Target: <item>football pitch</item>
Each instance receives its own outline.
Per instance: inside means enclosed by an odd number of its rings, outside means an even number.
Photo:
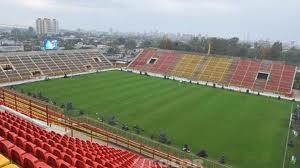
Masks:
[[[110,71],[68,78],[56,79],[20,85],[16,86],[16,89],[37,94],[39,92],[60,104],[69,102],[73,103],[74,108],[84,110],[84,115],[93,118],[97,118],[96,113],[101,113],[105,119],[115,115],[118,123],[117,128],[123,123],[127,123],[130,129],[136,124],[143,129],[142,135],[149,137],[153,135],[159,136],[160,132],[165,132],[172,145],[181,148],[183,144],[188,144],[194,154],[202,149],[206,150],[210,159],[217,160],[221,155],[225,156],[226,163],[234,167],[249,168],[257,167],[262,168],[277,168],[282,167],[283,156],[285,147],[288,125],[289,115],[291,111],[292,103],[287,101],[274,99],[270,98],[214,88],[204,86],[157,78],[125,72],[115,71]]]

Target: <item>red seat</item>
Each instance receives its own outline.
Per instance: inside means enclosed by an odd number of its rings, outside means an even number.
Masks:
[[[72,151],[76,151],[76,149],[73,145],[69,143],[68,148],[72,150]]]
[[[41,142],[43,141],[37,138],[34,139],[34,144],[39,147],[42,147],[43,142]]]
[[[35,151],[35,155],[38,159],[46,162],[46,158],[45,154],[48,152],[40,147],[36,147]]]
[[[89,154],[91,153],[86,153],[86,155],[85,156],[90,159],[93,160],[95,160],[95,155]]]
[[[11,129],[11,131],[17,134],[19,129],[20,128],[15,127],[17,126],[12,126]]]
[[[59,158],[63,158],[64,153],[57,149],[58,148],[53,148],[52,152],[53,151],[52,153]]]
[[[51,168],[51,166],[50,166],[44,162],[40,162],[40,161],[36,163],[35,164],[35,168]]]
[[[68,143],[66,141],[62,140],[61,140],[60,144],[66,147],[68,146]],[[72,150],[71,147],[70,149]],[[73,151],[74,151],[74,150],[73,149]]]
[[[10,154],[11,150],[15,145],[10,142],[6,140],[2,140],[4,141],[0,141],[0,152],[9,157],[10,159]]]
[[[52,153],[52,147],[47,143],[43,143],[42,148],[48,152]]]
[[[56,161],[59,168],[68,168],[72,166],[68,163],[60,159]]]
[[[65,150],[67,149],[60,144],[58,143],[57,142],[56,147],[57,149],[63,152],[67,151]]]
[[[5,122],[4,125],[4,127],[10,130],[11,129],[11,125],[7,122]],[[10,121],[10,120],[9,119],[9,121]]]
[[[56,144],[55,141],[54,141],[50,139],[49,138],[48,143],[49,145],[53,147],[55,147]]]
[[[34,142],[35,137],[33,135],[29,134],[27,134],[26,137],[27,140],[31,142]]]
[[[8,132],[7,134],[7,138],[6,139],[13,143],[15,143],[18,136],[18,135],[12,132]]]
[[[7,135],[7,134],[9,131],[7,128],[1,127],[0,128],[0,136],[4,137],[5,139]]]
[[[76,152],[74,152],[71,150],[67,148],[66,149],[66,153],[72,157],[74,157],[76,154]]]
[[[34,154],[35,152],[36,145],[34,145],[34,144],[30,142],[26,142],[25,146],[25,150],[26,152]]]
[[[11,156],[10,158],[16,163],[20,165],[23,165],[23,160],[24,160],[23,156],[26,152],[22,149],[16,146],[12,148],[11,149]]]
[[[36,138],[40,138],[40,134],[39,133],[34,131],[33,134],[34,137]]]
[[[92,160],[88,159],[86,159],[85,163],[90,166],[93,167],[95,167],[94,162]]]
[[[46,163],[50,166],[54,168],[58,168],[58,165],[56,161],[59,159],[54,155],[50,153],[47,153],[46,156]]]
[[[85,156],[86,152],[80,149],[77,149],[77,153],[81,154],[79,155]],[[85,148],[85,147],[84,146],[84,148]]]
[[[35,168],[36,166],[35,165],[38,161],[39,163],[39,160],[30,154],[25,154],[24,156],[23,165],[24,167],[29,168]]]
[[[18,132],[18,136],[22,137],[26,139],[26,132],[25,131],[20,129]]]
[[[59,143],[60,139],[61,138],[55,137],[54,136],[53,141],[56,141],[54,142]]]
[[[47,137],[43,136],[39,136],[41,137],[39,139],[43,141],[43,142],[47,142]]]
[[[0,137],[0,141],[1,141],[5,140],[1,135]]]
[[[75,162],[78,160],[68,155],[64,155],[63,160],[71,165],[75,165]]]
[[[84,168],[87,166],[84,164],[85,163],[79,160],[76,161],[74,166],[78,168]]]

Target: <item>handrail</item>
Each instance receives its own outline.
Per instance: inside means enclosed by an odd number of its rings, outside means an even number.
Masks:
[[[34,99],[17,92],[4,88],[0,88],[0,105],[2,104],[15,110],[23,114],[32,118],[36,118],[46,122],[50,126],[52,124],[62,126],[68,128],[72,130],[76,130],[87,134],[93,137],[97,137],[102,139],[107,142],[117,144],[122,146],[122,144],[126,144],[125,148],[130,147],[131,150],[136,148],[135,152],[144,152],[149,153],[154,156],[165,159],[168,161],[176,163],[180,165],[189,167],[194,168],[203,168],[203,165],[198,165],[194,163],[189,160],[176,157],[169,153],[163,152],[144,144],[140,143],[134,141],[108,131],[99,128],[80,121],[79,120],[68,117],[61,113],[55,111],[52,105],[47,104]]]

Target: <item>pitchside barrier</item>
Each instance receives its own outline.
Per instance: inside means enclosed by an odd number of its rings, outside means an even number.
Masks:
[[[99,121],[84,117],[76,118],[64,115],[63,110],[57,107],[19,93],[5,88],[0,88],[0,105],[3,105],[23,114],[31,118],[43,121],[50,127],[54,125],[62,127],[71,132],[71,136],[73,136],[73,130],[78,131],[89,136],[91,141],[95,138],[103,141],[109,144],[114,144],[148,157],[158,160],[160,160],[168,164],[175,163],[183,167],[200,168],[231,168],[231,166],[220,164],[214,161],[197,157],[195,154],[184,152],[178,149],[138,135],[120,129]]]
[[[285,148],[285,150],[283,160],[282,168],[299,168],[300,166],[300,153],[299,149],[300,145],[300,139],[298,134],[300,133],[300,121],[299,119],[293,119],[293,111],[295,110],[296,106],[293,104],[291,108],[291,112],[289,121],[289,125],[287,133]],[[296,118],[300,117],[298,116],[296,116]],[[291,143],[292,141],[292,144],[288,144]]]
[[[27,80],[22,80],[14,81],[3,83],[2,83],[0,79],[0,87],[5,87],[9,86],[22,84],[26,83],[30,83],[39,81],[43,81],[47,79],[55,79],[62,78],[66,75],[58,75],[56,76],[41,76]],[[82,75],[95,73],[100,72],[112,71],[117,70],[121,70],[118,68],[111,68],[107,69],[91,70],[87,72],[83,72],[77,73],[68,74],[67,73],[68,77],[78,76]]]
[[[143,71],[136,70],[128,68],[122,68],[121,71],[125,71],[137,74],[146,75],[146,74],[153,77],[169,79],[170,80],[175,80],[177,81],[189,83],[203,85],[217,88],[229,90],[246,93],[251,94],[264,96],[274,98],[278,98],[293,101],[300,101],[300,99],[299,99],[292,97],[292,94],[288,95],[275,94],[270,92],[260,92],[246,88],[241,87],[229,86],[217,83],[205,81],[198,81],[192,80],[185,78],[178,77],[174,76],[166,76],[161,74]]]

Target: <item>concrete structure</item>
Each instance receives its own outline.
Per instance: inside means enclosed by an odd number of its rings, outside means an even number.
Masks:
[[[0,52],[13,52],[20,51],[24,51],[24,46],[22,45],[18,46],[0,46]]]
[[[44,18],[45,19],[38,18],[36,21],[36,30],[37,34],[41,35],[42,34],[47,34],[51,35],[53,34],[57,34],[59,33],[59,29],[58,22],[56,19],[52,19]]]

